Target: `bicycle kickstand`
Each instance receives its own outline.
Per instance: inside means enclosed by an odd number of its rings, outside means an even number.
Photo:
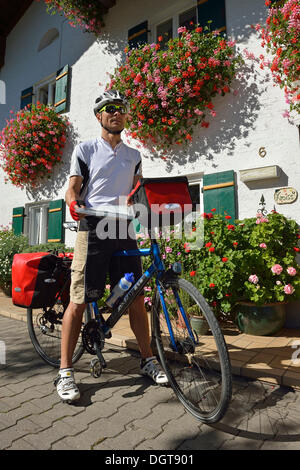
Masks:
[[[96,341],[94,344],[94,349],[95,347],[97,357],[92,359],[90,365],[90,371],[93,377],[98,378],[100,377],[103,369],[107,367],[107,364],[104,358],[100,348]]]

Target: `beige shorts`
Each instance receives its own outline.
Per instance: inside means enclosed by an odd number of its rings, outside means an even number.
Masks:
[[[71,267],[72,273],[71,277],[70,298],[72,302],[80,305],[97,300],[103,296],[105,289],[106,280],[108,279],[112,289],[126,272],[133,272],[136,281],[142,276],[142,266],[140,257],[136,256],[114,257],[114,252],[121,250],[137,250],[137,244],[135,240],[129,238],[125,239],[107,239],[101,240],[97,237],[96,230],[87,231],[83,230],[78,230],[75,244],[73,261]]]
[[[84,304],[85,296],[85,287],[84,283],[86,259],[87,259],[88,243],[88,232],[82,231],[78,231],[74,249],[74,255],[71,267],[72,271],[71,279],[70,294],[70,299],[73,303],[80,304]]]

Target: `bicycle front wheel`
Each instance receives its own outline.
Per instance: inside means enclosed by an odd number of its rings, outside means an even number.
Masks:
[[[225,341],[217,320],[207,302],[198,290],[190,283],[184,279],[178,278],[163,282],[163,301],[156,289],[153,305],[153,329],[159,356],[173,390],[186,409],[196,418],[205,423],[213,423],[219,421],[225,413],[231,398],[232,383],[231,378],[231,367]],[[200,315],[206,320],[209,327],[209,333],[205,335],[196,334],[192,327],[191,320],[192,313]]]
[[[62,320],[66,306],[60,303],[56,303],[52,309],[46,308],[37,309],[27,308],[27,325],[31,341],[36,351],[45,362],[56,368],[60,367],[61,347],[61,338]],[[80,359],[84,351],[84,347],[80,336],[74,351],[72,362],[74,363]],[[91,310],[88,304],[83,316],[83,325],[91,319]]]

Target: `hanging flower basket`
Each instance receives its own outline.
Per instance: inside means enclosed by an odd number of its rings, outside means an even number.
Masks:
[[[58,12],[64,14],[69,21],[69,24],[74,27],[80,26],[84,31],[93,32],[97,37],[100,33],[104,25],[103,16],[107,10],[101,2],[97,0],[45,0],[48,13],[53,14]]]
[[[275,83],[285,90],[286,101],[289,105],[290,111],[300,112],[300,83],[299,79],[300,73],[300,4],[299,0],[286,0],[280,3],[278,7],[272,8],[270,0],[265,0],[266,7],[270,7],[269,12],[265,25],[256,24],[256,28],[260,33],[262,41],[261,45],[266,48],[267,52],[271,53],[273,57],[269,62],[264,55],[260,55],[261,64],[261,68],[269,67],[272,73]]]
[[[38,103],[37,105],[28,106],[18,112],[10,119],[0,135],[0,152],[1,166],[7,176],[5,182],[9,181],[14,185],[22,188],[26,186],[36,187],[40,180],[51,177],[52,170],[56,164],[60,162],[63,150],[66,140],[66,134],[68,122],[66,118],[57,114],[53,108]]]
[[[209,125],[208,118],[216,115],[212,98],[217,95],[224,95],[230,92],[230,84],[235,75],[237,67],[242,59],[235,54],[234,42],[225,40],[215,32],[210,32],[208,27],[198,27],[188,32],[184,26],[178,29],[181,37],[169,40],[166,50],[161,50],[160,43],[164,39],[160,36],[157,44],[148,44],[136,49],[131,50],[125,49],[126,55],[126,64],[116,69],[107,88],[116,88],[125,94],[128,98],[131,106],[128,122],[128,129],[130,137],[138,139],[145,145],[149,144],[153,145],[158,149],[165,149],[174,144],[180,145],[192,140],[193,126],[200,125],[206,129]]]

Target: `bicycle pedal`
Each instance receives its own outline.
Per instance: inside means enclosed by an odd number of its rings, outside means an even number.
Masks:
[[[94,358],[91,360],[90,367],[90,372],[93,378],[99,378],[101,375],[103,368],[106,367],[106,363],[105,366],[104,366],[98,358]]]

